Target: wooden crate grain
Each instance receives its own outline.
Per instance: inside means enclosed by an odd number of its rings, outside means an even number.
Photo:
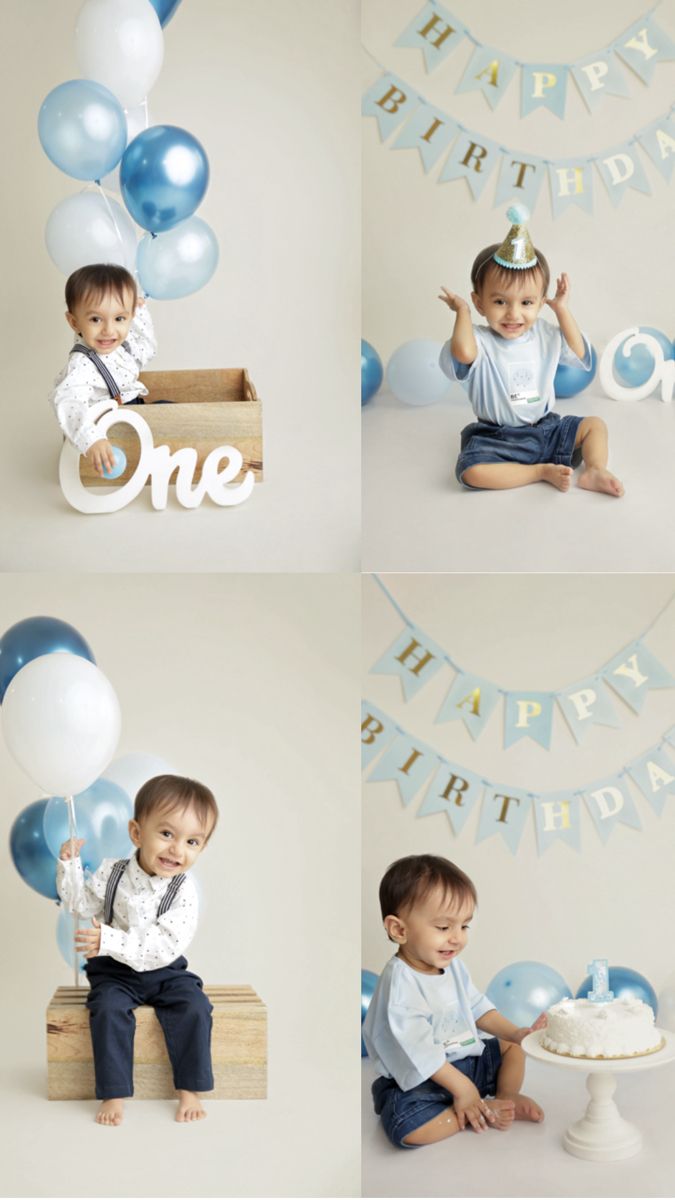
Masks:
[[[212,1057],[215,1089],[205,1095],[210,1099],[265,1099],[266,1093],[267,1057],[267,1008],[249,985],[211,985],[204,988],[213,1006]],[[85,1004],[88,987],[59,987],[47,1008],[48,1099],[89,1099],[96,1098],[88,1011]],[[134,1043],[134,1097],[141,1099],[164,1099],[175,1097],[171,1069],[161,1028],[153,1008],[143,1005],[135,1010],[136,1028]]]

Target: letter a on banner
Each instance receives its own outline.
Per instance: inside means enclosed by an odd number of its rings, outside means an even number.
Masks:
[[[396,780],[404,806],[409,804],[422,787],[438,763],[438,755],[418,739],[403,733],[390,745],[369,776],[368,782]]]
[[[656,748],[642,756],[637,760],[630,764],[628,768],[630,775],[642,793],[649,802],[657,815],[661,815],[663,811],[667,797],[675,795],[675,765],[663,749]]]
[[[497,834],[501,835],[514,855],[518,848],[524,827],[531,809],[531,798],[527,793],[511,788],[503,788],[492,785],[485,788],[476,838],[477,843]]]
[[[625,780],[618,775],[604,780],[587,789],[585,794],[586,804],[602,842],[606,843],[611,833],[619,822],[641,831],[641,823],[628,787]]]
[[[372,674],[396,675],[400,679],[405,700],[409,701],[437,672],[445,664],[445,652],[438,646],[422,631],[413,626],[407,626],[381,658],[371,668]]]
[[[478,738],[497,703],[499,698],[499,690],[493,683],[478,676],[462,671],[456,677],[438,713],[435,723],[438,724],[453,720],[463,720],[474,740]]]
[[[669,688],[675,686],[675,680],[660,661],[638,640],[614,657],[603,669],[602,674],[606,681],[637,714],[641,711],[645,700],[647,690],[654,689]]]

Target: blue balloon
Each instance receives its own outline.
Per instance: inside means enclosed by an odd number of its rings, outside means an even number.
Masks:
[[[363,1024],[367,1011],[378,981],[378,975],[368,970],[363,969],[361,973],[361,1024]],[[362,1038],[361,1041],[361,1057],[367,1056],[367,1051]]]
[[[75,814],[78,838],[84,838],[81,854],[83,868],[94,872],[105,858],[124,858],[129,856],[133,849],[128,832],[128,822],[133,816],[133,804],[126,792],[117,784],[102,778],[74,797]],[[43,822],[44,838],[50,853],[57,859],[62,844],[69,838],[68,807],[63,797],[53,797],[46,802]]]
[[[14,822],[10,832],[10,852],[14,865],[24,881],[35,891],[51,900],[58,900],[56,885],[56,864],[44,837],[43,824],[47,801],[40,800],[34,802],[21,812]]]
[[[207,156],[199,141],[188,132],[178,127],[159,124],[141,132],[129,144],[123,155],[120,168],[120,186],[124,201],[133,219],[143,228],[154,234],[165,232],[192,215],[201,202],[208,186],[209,168]]]
[[[647,979],[636,971],[629,968],[618,966],[614,967],[609,966],[609,988],[616,998],[632,998],[641,1000],[652,1008],[656,1017],[658,1009],[657,994]],[[592,989],[592,977],[587,975],[576,994],[576,998],[585,998]]]
[[[653,355],[646,345],[635,345],[626,357],[623,352],[624,341],[617,348],[612,365],[615,377],[623,382],[636,387],[641,385],[649,380],[654,370],[655,360]],[[665,360],[672,360],[675,356],[675,349],[670,339],[660,331],[650,327],[639,327],[639,331],[650,335],[658,342]]]
[[[89,645],[74,627],[60,619],[42,616],[23,619],[8,629],[0,640],[0,704],[10,683],[23,666],[37,658],[51,653],[66,652],[80,656],[95,664],[95,658]]]
[[[103,468],[103,476],[107,479],[113,480],[118,478],[123,474],[127,464],[127,459],[123,450],[117,446],[113,446],[113,451],[114,465],[112,469]]]
[[[115,96],[104,86],[91,80],[72,80],[59,85],[48,94],[41,107],[38,118],[38,131],[41,144],[50,160],[66,174],[80,180],[99,181],[120,162],[127,142],[127,125],[123,108]]]
[[[197,291],[207,283],[216,270],[219,254],[218,245],[215,235],[206,222],[194,215],[167,232],[155,237],[147,233],[140,241],[137,252],[137,265],[139,280],[146,294],[155,299],[168,300],[181,298]]]
[[[569,398],[578,394],[589,386],[595,375],[597,366],[597,356],[595,350],[591,345],[591,367],[588,372],[582,367],[574,365],[559,364],[554,377],[554,393],[556,398]]]
[[[496,975],[486,990],[486,994],[500,1012],[520,1027],[531,1026],[540,1014],[553,1004],[567,997],[571,997],[572,992],[564,980],[555,970],[543,963],[528,961],[522,961],[507,966]]]
[[[74,963],[75,952],[74,943],[74,923],[73,916],[62,903],[59,908],[57,923],[57,944],[62,956],[67,964],[72,967]],[[78,970],[83,972],[87,960],[81,953],[78,957]],[[81,918],[80,925],[86,924],[91,927],[89,922],[84,922]]]
[[[380,388],[383,378],[383,365],[379,355],[371,344],[362,339],[361,344],[361,406],[367,404]]]
[[[150,0],[150,1],[156,12],[162,27],[166,26],[172,18],[182,0]]]

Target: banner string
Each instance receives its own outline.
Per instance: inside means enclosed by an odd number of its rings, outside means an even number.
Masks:
[[[112,209],[105,191],[98,180],[94,181],[95,185],[103,200],[108,211],[109,216],[120,244],[120,246],[124,251],[124,242]]]

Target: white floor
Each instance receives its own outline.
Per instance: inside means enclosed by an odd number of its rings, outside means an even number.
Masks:
[[[662,572],[675,570],[675,538],[669,516],[675,509],[675,406],[661,402],[656,394],[642,402],[615,402],[603,397],[595,381],[581,398],[558,402],[558,411],[603,416],[610,431],[610,468],[622,479],[627,492],[620,501],[574,487],[564,495],[546,483],[503,492],[468,492],[455,481],[454,472],[461,429],[472,420],[468,402],[462,397],[422,409],[404,405],[386,391],[378,394],[363,410],[363,519],[362,568],[368,571]]]
[[[565,1151],[560,1141],[568,1125],[583,1115],[588,1099],[583,1075],[528,1061],[525,1091],[540,1102],[547,1116],[541,1126],[518,1122],[508,1132],[464,1133],[441,1143],[413,1151],[396,1150],[388,1141],[373,1110],[369,1089],[375,1072],[364,1059],[362,1099],[363,1123],[362,1148],[362,1195],[373,1197],[665,1197],[672,1196],[675,1171],[672,1105],[675,1067],[632,1074],[621,1079],[614,1098],[623,1117],[639,1127],[644,1137],[644,1149],[631,1159],[609,1164],[592,1163],[574,1157]]]

